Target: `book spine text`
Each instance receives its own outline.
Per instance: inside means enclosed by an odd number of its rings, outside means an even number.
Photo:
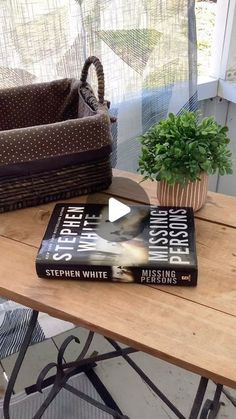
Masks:
[[[168,268],[156,269],[158,268],[153,269],[149,267],[136,267],[132,269],[135,281],[143,284],[162,285],[166,285],[197,286],[197,268],[180,269],[178,268],[172,269]]]
[[[112,275],[112,269],[108,266],[73,266],[67,265],[67,266],[51,264],[41,263],[36,263],[36,270],[39,277],[51,279],[67,279],[84,280],[111,281]]]

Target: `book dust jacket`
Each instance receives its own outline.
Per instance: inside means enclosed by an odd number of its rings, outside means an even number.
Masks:
[[[129,283],[136,282],[146,284],[195,286],[197,282],[197,259],[195,243],[194,216],[191,208],[166,207],[138,205],[130,206],[131,213],[112,223],[108,219],[108,206],[101,204],[57,204],[53,211],[36,259],[36,270],[39,277],[51,279],[70,279],[79,280],[125,282]]]

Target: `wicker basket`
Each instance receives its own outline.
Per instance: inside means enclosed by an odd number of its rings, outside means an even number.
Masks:
[[[108,103],[104,99],[104,77],[102,65],[96,57],[90,57],[85,61],[80,80],[67,79],[0,90],[0,212],[36,205],[59,199],[63,199],[105,189],[111,184],[112,174],[110,161],[111,147],[111,119],[108,113]],[[88,69],[91,64],[95,65],[98,81],[98,101],[87,81]]]

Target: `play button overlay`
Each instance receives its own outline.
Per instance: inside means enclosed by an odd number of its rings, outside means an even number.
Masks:
[[[116,221],[125,216],[131,212],[131,208],[129,206],[114,198],[109,198],[108,205],[108,219],[111,223]]]
[[[150,208],[149,197],[140,184],[125,177],[113,177],[112,184],[108,190],[93,194],[89,194],[86,201],[87,204],[91,204],[91,214],[94,214],[93,204],[102,204],[101,211],[99,217],[99,223],[93,225],[96,225],[96,233],[102,243],[99,244],[103,249],[106,248],[108,253],[114,252],[116,242],[123,242],[131,240],[135,238],[139,241],[139,236],[147,223],[147,217],[149,216]]]

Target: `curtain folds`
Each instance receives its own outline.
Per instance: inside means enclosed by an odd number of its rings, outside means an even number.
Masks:
[[[114,148],[113,164],[122,169],[136,171],[140,146],[136,137],[171,111],[177,113],[183,108],[195,109],[197,101],[196,90],[197,71],[196,56],[196,35],[194,5],[194,0],[0,0],[0,88],[53,80],[68,77],[79,78],[82,66],[86,57],[96,55],[101,59],[104,68],[106,87],[106,96],[112,103],[111,113],[117,115],[118,119],[117,125],[113,127]],[[96,91],[96,76],[91,72],[91,83]]]

